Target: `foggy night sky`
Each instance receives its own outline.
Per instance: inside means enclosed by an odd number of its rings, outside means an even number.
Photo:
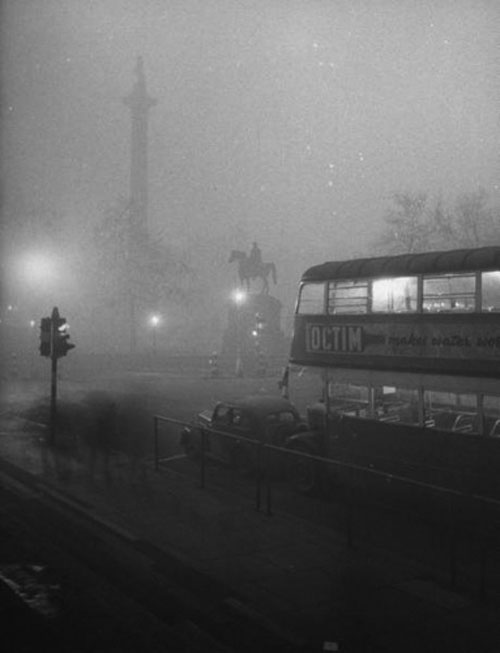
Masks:
[[[280,283],[276,294],[289,304],[303,268],[326,260],[363,254],[379,228],[392,191],[422,191],[450,198],[485,187],[494,206],[499,204],[500,3],[496,0],[303,0],[5,0],[1,3],[3,216],[7,221],[20,221],[25,212],[52,211],[78,226],[97,220],[103,208],[128,195],[130,116],[122,100],[132,89],[136,56],[143,56],[149,94],[159,101],[149,114],[149,224],[208,271],[220,265],[226,278],[236,281],[236,268],[227,265],[228,247],[249,250],[253,239],[260,243],[264,260],[276,262]]]

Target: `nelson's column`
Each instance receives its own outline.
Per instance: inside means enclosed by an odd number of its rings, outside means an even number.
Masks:
[[[128,255],[133,262],[139,245],[148,235],[148,117],[149,111],[158,101],[148,95],[142,57],[138,56],[135,70],[136,80],[131,92],[123,101],[130,108],[131,122],[130,192],[129,205]],[[131,352],[135,351],[136,345],[136,298],[131,289],[130,296],[130,342]]]

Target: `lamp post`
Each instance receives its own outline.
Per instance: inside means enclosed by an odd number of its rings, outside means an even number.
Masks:
[[[235,373],[237,377],[243,377],[243,368],[241,346],[242,345],[241,338],[241,307],[246,299],[246,293],[241,290],[236,290],[233,294],[233,299],[236,306],[236,354]]]
[[[31,340],[32,348],[30,345],[30,350],[31,354],[30,359],[30,377],[33,379],[35,376],[35,356],[36,342],[38,337],[38,333],[35,328],[37,324],[35,320],[30,320],[29,324],[31,329]]]
[[[149,319],[149,323],[152,329],[152,340],[153,358],[156,359],[156,347],[157,343],[156,341],[157,333],[157,329],[161,322],[161,317],[156,314],[152,314]],[[153,362],[154,364],[154,359]]]

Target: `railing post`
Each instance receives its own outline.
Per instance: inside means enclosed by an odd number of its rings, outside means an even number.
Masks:
[[[201,453],[200,476],[200,486],[203,490],[205,487],[205,464],[206,436],[205,431],[201,429]]]
[[[156,415],[153,417],[154,423],[154,461],[155,471],[158,472],[159,470],[159,454],[158,431],[158,419]]]
[[[346,504],[347,509],[346,512],[346,528],[347,544],[348,548],[353,548],[354,544],[353,532],[353,528],[354,492],[354,477],[353,479],[354,472],[352,468],[350,468],[348,476],[349,480],[348,482]]]
[[[451,493],[449,496],[449,541],[450,563],[450,582],[451,588],[455,588],[456,584],[457,567],[456,552],[456,541],[455,534],[456,526],[455,519],[454,498]]]
[[[481,544],[480,562],[480,566],[479,591],[479,600],[483,602],[486,598],[486,570],[487,562],[486,543],[483,541]]]
[[[486,581],[488,550],[490,543],[490,536],[489,538],[491,523],[484,502],[474,502],[474,505],[478,507],[475,511],[479,518],[480,527],[475,529],[474,535],[476,544],[479,551],[479,575],[477,589],[479,601],[485,601],[487,592]]]
[[[262,474],[262,442],[256,445],[257,450],[256,459],[257,466],[256,473],[256,510],[260,512],[261,506],[261,496]]]
[[[270,450],[266,447],[264,454],[264,470],[266,486],[266,509],[267,515],[272,516],[272,492],[271,485],[270,462]]]

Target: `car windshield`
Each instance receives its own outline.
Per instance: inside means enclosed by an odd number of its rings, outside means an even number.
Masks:
[[[248,430],[251,426],[251,422],[249,416],[242,409],[235,407],[222,404],[217,407],[214,417],[214,420],[217,425],[223,425],[236,426],[239,428]]]
[[[219,423],[225,423],[227,424],[231,422],[232,418],[232,410],[230,407],[221,404],[217,408],[214,416],[214,420]]]
[[[296,421],[296,418],[293,412],[289,411],[279,411],[281,412],[276,412],[268,414],[264,419],[266,424],[275,424],[292,423]]]

